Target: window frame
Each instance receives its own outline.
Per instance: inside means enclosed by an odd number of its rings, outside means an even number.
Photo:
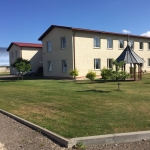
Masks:
[[[14,58],[14,54],[12,50],[11,54],[12,58]]]
[[[95,49],[99,49],[100,47],[100,38],[97,36],[96,35],[93,39],[93,46]],[[98,47],[97,45],[96,41],[97,42],[98,41]],[[99,40],[97,40],[97,39],[98,39]]]
[[[17,59],[18,56],[17,49],[15,52],[15,56]]]
[[[148,58],[148,68],[150,68],[150,58]]]
[[[52,50],[52,45],[51,41],[47,41],[47,52],[51,52]]]
[[[66,48],[66,37],[64,36],[65,37],[61,37],[61,50],[67,49]],[[63,43],[64,41],[65,38],[65,44]]]
[[[113,39],[111,38],[107,38],[107,49],[113,49]],[[111,47],[109,47],[110,41],[111,39]],[[109,41],[109,42],[108,43],[108,41]]]
[[[144,45],[143,41],[139,41],[139,51],[140,49],[142,51],[144,49]],[[142,42],[142,50],[140,47],[141,45],[140,45]]]
[[[134,42],[135,41],[131,40],[129,42],[129,47],[130,45],[131,50],[134,50]],[[132,41],[133,48],[131,46],[131,41]]]
[[[94,58],[94,70],[100,70],[101,68],[101,59],[99,58]],[[98,69],[96,68],[97,64],[96,65],[96,60],[99,60],[99,68]]]
[[[107,58],[107,69],[109,69],[113,68],[113,64],[112,67],[109,67],[109,60],[112,60],[113,63],[113,58]]]
[[[124,49],[124,41],[123,39],[119,39],[118,41],[118,45],[119,49],[123,49]],[[123,47],[121,48],[120,45],[120,41],[122,41],[123,43]]]
[[[65,58],[64,60],[61,60],[61,66],[63,67],[61,67],[63,72],[66,72],[67,70],[67,62]],[[66,69],[64,69],[63,62],[65,62],[66,64]]]
[[[148,51],[150,51],[150,42],[149,40],[147,44],[148,47]]]
[[[48,72],[51,72],[52,70],[52,61],[48,61],[47,63],[48,67]]]

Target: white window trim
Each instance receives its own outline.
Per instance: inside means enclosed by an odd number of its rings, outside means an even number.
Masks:
[[[94,66],[94,71],[95,70],[100,70],[101,68],[101,59],[100,58],[94,58],[94,65],[95,67],[96,66],[95,61],[97,59],[99,60],[99,69],[96,69]]]
[[[47,52],[51,52],[52,50],[52,46],[51,41],[47,41]],[[48,43],[50,43],[50,50],[48,50]]]
[[[64,39],[65,38],[66,41],[66,38],[65,36],[60,38],[61,40],[59,41],[61,41],[61,50],[67,49],[66,48],[66,44],[65,42],[65,47],[62,47],[63,46],[62,41],[62,39]]]
[[[93,48],[96,49],[100,49],[100,43],[101,45],[100,41],[100,38],[96,36],[93,38]],[[95,38],[98,38],[99,40],[99,47],[95,47]]]
[[[48,72],[51,72],[52,70],[52,61],[48,61],[47,65],[48,63]],[[50,68],[50,64],[51,62],[51,66]]]
[[[107,58],[107,69],[112,69],[110,68],[109,68],[108,63],[109,65],[108,60],[112,59],[113,62],[113,58]],[[113,64],[112,67],[113,69]]]
[[[124,49],[124,40],[123,39],[119,39],[118,42],[118,48],[119,50],[123,50]],[[120,48],[120,40],[122,40],[123,42],[123,48]]]
[[[139,41],[139,50],[142,51],[143,51],[144,48],[144,43],[143,42],[144,41]],[[140,47],[140,43],[142,42],[142,47],[143,47],[141,50]]]
[[[62,65],[62,69],[61,68],[62,72],[66,72],[67,70],[67,66],[66,68],[64,71],[63,67]],[[62,63],[60,64],[63,65],[63,62],[64,60],[66,62],[66,66],[67,65],[67,61],[65,59],[60,62]]]
[[[111,38],[107,38],[107,48],[108,50],[112,50],[113,48],[113,39]],[[108,40],[111,39],[112,48],[109,48],[108,45]]]
[[[135,41],[131,40],[129,41],[131,44],[131,41],[133,42],[133,49],[131,50],[134,50],[134,42]],[[131,45],[130,46],[131,48]]]

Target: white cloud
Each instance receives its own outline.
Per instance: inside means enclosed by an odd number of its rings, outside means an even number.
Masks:
[[[141,36],[146,36],[150,37],[150,31],[148,31],[146,32],[141,34]]]
[[[131,32],[127,30],[123,30],[122,32],[128,34],[126,33],[131,33]]]

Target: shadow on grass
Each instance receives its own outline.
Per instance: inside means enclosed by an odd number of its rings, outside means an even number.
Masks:
[[[17,80],[1,80],[0,82],[15,82],[19,80]]]
[[[91,92],[104,93],[110,93],[112,91],[108,91],[98,90],[93,89],[91,90],[78,91],[76,92]]]

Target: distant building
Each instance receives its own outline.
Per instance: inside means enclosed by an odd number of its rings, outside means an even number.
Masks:
[[[39,67],[43,66],[42,61],[43,61],[42,52],[42,44],[29,43],[13,42],[12,42],[7,49],[8,52],[9,50],[9,58],[10,64],[14,63],[17,58],[21,58],[29,60],[31,64],[31,68],[36,71]],[[10,67],[10,74],[16,74],[17,70],[14,68]]]
[[[0,47],[0,72],[9,72],[10,70],[9,56],[9,54],[7,50],[8,49],[4,47]]]

